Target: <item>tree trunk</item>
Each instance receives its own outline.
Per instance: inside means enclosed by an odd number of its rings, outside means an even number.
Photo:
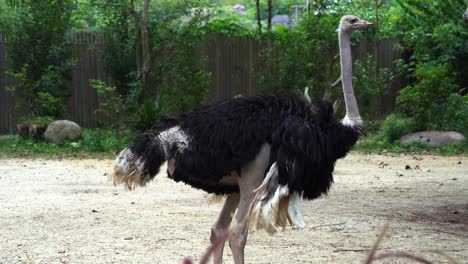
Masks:
[[[374,38],[374,53],[374,61],[375,67],[374,76],[374,80],[377,80],[379,76],[380,61],[379,56],[379,10],[383,2],[380,2],[380,0],[375,0],[375,21],[373,27],[375,31]]]
[[[149,82],[149,78],[151,59],[149,44],[148,23],[148,17],[150,0],[144,0],[144,8],[142,16],[141,31],[142,53],[143,62],[142,63],[142,89],[139,100],[141,104],[144,102],[145,92],[147,91]]]
[[[269,34],[271,32],[272,22],[272,0],[268,0],[268,11],[267,26],[267,30]]]
[[[256,0],[256,6],[257,20],[259,36],[259,39],[261,39],[262,33],[261,16],[260,9],[260,0]]]
[[[134,19],[134,28],[135,40],[136,58],[137,78],[138,79],[140,79],[142,74],[142,51],[141,47],[142,47],[141,43],[141,39],[140,20],[139,15],[135,8],[134,1],[135,0],[130,0],[131,11],[130,9],[130,11]]]

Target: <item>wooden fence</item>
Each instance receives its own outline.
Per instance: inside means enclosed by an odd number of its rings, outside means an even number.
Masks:
[[[72,84],[71,95],[68,101],[67,109],[70,114],[70,119],[85,127],[94,127],[99,123],[105,121],[105,117],[101,114],[95,113],[102,98],[98,96],[96,91],[91,85],[91,80],[102,80],[108,84],[112,83],[111,76],[105,69],[103,58],[104,44],[104,39],[103,35],[83,34],[84,33],[75,35],[72,41],[72,55],[75,61],[75,64],[72,71]]]
[[[14,110],[15,102],[13,97],[7,92],[5,88],[11,85],[14,85],[14,80],[6,74],[8,69],[6,60],[7,56],[6,47],[6,36],[0,32],[0,131],[4,130],[5,131],[12,132],[14,128],[15,119],[15,115],[16,111]]]
[[[393,111],[395,107],[395,102],[398,92],[405,84],[404,79],[400,76],[396,76],[390,80],[389,86],[382,96],[377,96],[372,103],[374,109],[378,110],[370,116],[376,117],[381,117]],[[394,39],[387,39],[379,40],[378,44],[379,48],[377,54],[380,67],[384,67],[394,73],[396,72],[396,66],[394,62],[396,60],[402,58],[402,52],[395,47],[400,43],[398,39],[392,38]],[[353,60],[365,60],[368,54],[373,54],[374,56],[373,43],[368,39],[361,39],[353,49]],[[355,89],[359,89],[359,87],[355,87]]]
[[[258,43],[253,39],[235,39],[217,35],[209,37],[206,45],[201,48],[201,52],[207,59],[206,66],[208,71],[212,73],[211,79],[211,83],[208,96],[208,101],[212,102],[233,97],[240,94],[245,96],[258,94],[257,85],[258,81],[256,72],[256,68],[258,64]]]
[[[258,46],[255,40],[230,38],[223,36],[210,36],[205,46],[200,49],[201,54],[206,57],[206,68],[211,74],[211,82],[208,97],[209,102],[233,97],[238,94],[247,95],[257,94],[258,77],[256,73],[258,65]],[[95,113],[100,101],[96,91],[90,85],[90,80],[97,79],[111,83],[112,77],[105,69],[102,54],[104,47],[104,40],[102,36],[96,36],[89,34],[83,33],[75,36],[73,40],[72,53],[76,62],[72,72],[71,96],[68,101],[67,106],[70,119],[85,127],[92,127],[97,125],[104,117]],[[5,92],[5,86],[15,84],[13,80],[6,75],[6,37],[0,33],[0,131],[10,131],[14,125],[18,114],[14,109],[14,99]],[[398,41],[391,39],[381,41],[379,55],[381,66],[394,70],[393,61],[401,57],[400,53],[393,47]],[[397,79],[391,83],[389,92],[375,100],[380,113],[386,113],[393,110],[396,94],[401,85],[401,80]],[[356,60],[364,58],[366,52],[372,52],[372,44],[363,39],[354,50]]]

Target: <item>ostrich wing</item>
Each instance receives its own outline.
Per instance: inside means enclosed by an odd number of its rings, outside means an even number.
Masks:
[[[319,117],[312,121],[306,121],[300,118],[293,116],[288,116],[272,136],[272,156],[276,161],[278,168],[278,183],[281,185],[287,185],[290,193],[296,192],[303,195],[304,198],[313,199],[327,193],[330,186],[333,181],[332,174],[335,161],[328,145],[330,141],[328,137],[335,124],[323,123],[323,118]]]

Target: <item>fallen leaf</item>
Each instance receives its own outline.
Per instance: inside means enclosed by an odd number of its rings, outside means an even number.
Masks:
[[[388,164],[387,164],[382,161],[383,162],[378,163],[378,167],[381,168],[385,168],[383,167],[388,166]]]

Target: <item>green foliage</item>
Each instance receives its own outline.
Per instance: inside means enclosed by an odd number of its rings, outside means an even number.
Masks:
[[[416,127],[414,120],[402,117],[396,114],[390,114],[384,121],[381,126],[380,130],[378,134],[379,139],[385,142],[393,143],[394,141],[398,140],[403,136],[412,132],[413,132]]]
[[[23,116],[18,119],[18,123],[21,124],[29,123],[43,125],[48,125],[54,121],[54,118],[50,117],[51,116],[33,117]]]
[[[8,41],[8,58],[12,68],[10,74],[19,81],[15,89],[9,89],[20,98],[18,105],[22,112],[32,116],[40,116],[47,115],[57,117],[63,113],[65,103],[65,99],[68,94],[69,80],[68,72],[71,64],[67,54],[68,50],[68,44],[67,31],[69,27],[70,12],[72,5],[71,1],[11,1],[4,5],[10,13],[6,16],[11,20],[9,25],[4,28]],[[0,24],[6,24],[5,15],[1,11]]]
[[[135,135],[133,131],[127,130],[123,130],[121,134],[117,138],[114,129],[84,129],[83,136],[80,140],[73,142],[67,142],[62,145],[58,145],[41,141],[26,140],[19,138],[0,139],[0,156],[27,157],[80,157],[84,158],[89,157],[104,157],[111,158],[115,157],[116,149],[121,150],[130,144],[134,138]]]
[[[320,97],[326,85],[326,74],[327,52],[334,55],[338,51],[331,51],[337,47],[336,33],[334,31],[337,29],[324,21],[329,21],[330,17],[322,19],[313,16],[309,19],[303,19],[295,30],[279,26],[275,27],[275,32],[266,36],[262,43],[260,62],[260,91],[264,93],[293,93],[299,90],[303,90],[305,86],[312,87],[311,92],[313,97]],[[334,41],[327,39],[321,39],[322,36],[327,35],[325,31],[334,37]]]
[[[136,127],[141,130],[145,130],[150,128],[163,116],[168,114],[173,111],[173,106],[166,97],[162,96],[153,101],[145,101],[143,105],[138,109],[136,116]]]
[[[12,86],[6,87],[7,91],[16,96],[16,108],[21,110],[21,112],[30,117],[39,116],[51,116],[55,117],[59,116],[62,111],[63,113],[64,103],[64,98],[52,93],[47,87],[43,82],[30,79],[28,73],[30,68],[28,64],[24,64],[18,72],[6,72],[16,80],[16,85]],[[40,84],[44,84],[42,87],[44,89],[40,89]],[[42,77],[46,78],[47,74]]]
[[[209,21],[205,28],[207,33],[216,33],[228,36],[235,37],[251,38],[255,37],[256,31],[252,24],[245,23],[237,17],[230,17],[226,18],[215,18]]]
[[[439,120],[438,124],[440,129],[445,130],[453,130],[461,133],[468,137],[468,95],[462,96],[458,94],[451,94],[447,99],[444,105],[442,105],[439,114]]]
[[[468,87],[468,78],[466,74],[468,67],[466,63],[468,56],[468,39],[467,24],[462,21],[461,14],[467,5],[461,0],[448,0],[443,3],[439,1],[422,0],[408,1],[396,0],[398,7],[399,19],[395,21],[400,30],[398,35],[402,40],[402,47],[413,50],[411,60],[406,63],[400,63],[400,70],[413,82],[401,90],[398,100],[399,105],[404,113],[413,116],[421,129],[463,129],[459,131],[465,134],[467,129],[455,122],[451,122],[442,118],[451,119],[449,115],[460,111],[464,111],[465,107],[460,98],[456,99],[450,95],[458,92],[459,87]],[[453,105],[456,100],[459,110],[453,109],[445,114],[449,97]]]
[[[468,142],[457,145],[442,147],[436,147],[430,148],[416,142],[407,146],[402,146],[398,141],[392,142],[392,143],[382,138],[378,135],[368,135],[368,136],[359,141],[359,143],[352,149],[359,152],[368,153],[386,154],[391,153],[418,153],[423,154],[446,155],[466,155],[468,152]]]
[[[122,95],[116,92],[116,86],[107,86],[103,81],[99,80],[90,80],[91,85],[96,91],[99,96],[102,100],[99,104],[99,107],[96,112],[104,114],[107,119],[109,119],[110,124],[120,123],[125,115],[126,109],[126,103]]]
[[[110,127],[114,129],[115,137],[117,139],[114,146],[117,151],[121,145],[120,138],[124,125],[125,121],[128,120],[126,100],[116,90],[116,86],[107,86],[103,81],[97,80],[91,80],[91,86],[96,89],[99,96],[103,100],[99,103],[99,107],[95,112],[104,114],[109,121]]]
[[[357,100],[359,103],[361,111],[366,119],[371,117],[378,118],[380,113],[372,110],[377,108],[376,104],[381,103],[375,101],[375,98],[379,98],[388,90],[390,81],[393,77],[392,72],[386,68],[380,68],[377,78],[375,72],[376,66],[374,58],[372,55],[368,55],[364,61],[357,60],[354,65],[355,78],[353,80],[353,85],[356,94]]]
[[[434,61],[423,64],[416,65],[415,76],[419,81],[402,89],[398,98],[398,103],[402,111],[410,116],[413,116],[421,125],[420,129],[425,129],[433,127],[437,127],[438,119],[433,117],[438,115],[440,109],[443,105],[450,94],[456,91],[458,87],[455,83],[453,73],[450,66],[446,64],[438,64]]]
[[[201,11],[194,12],[186,6],[181,6],[179,10],[167,10],[162,7],[162,15],[157,17],[157,19],[151,22],[152,48],[153,46],[152,59],[152,70],[150,78],[153,85],[151,91],[147,91],[150,99],[164,96],[174,103],[174,107],[175,111],[186,111],[204,102],[209,87],[210,75],[205,69],[205,59],[198,49],[204,43],[205,39],[204,31],[200,29],[206,22],[207,16]],[[191,16],[187,21],[181,21],[179,16],[173,17],[176,11]]]
[[[86,129],[84,130],[82,139],[81,139],[75,143],[79,144],[73,148],[81,150],[87,153],[104,153],[113,154],[117,151],[121,150],[128,146],[133,140],[135,136],[134,132],[124,129],[118,134],[115,133],[115,129],[111,128],[112,129],[106,128],[108,129]]]

